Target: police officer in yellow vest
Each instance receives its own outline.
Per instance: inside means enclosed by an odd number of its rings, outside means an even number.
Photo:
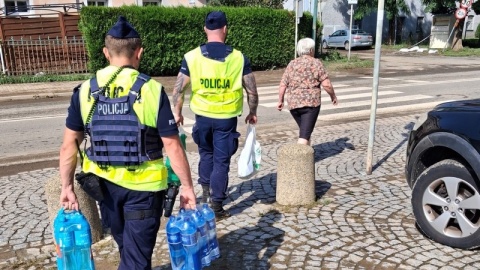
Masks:
[[[206,33],[208,42],[185,54],[173,93],[174,113],[176,121],[179,125],[183,123],[182,109],[185,91],[191,84],[192,94],[190,100],[190,108],[195,114],[195,124],[192,131],[192,138],[198,146],[200,160],[198,169],[199,175],[199,181],[203,190],[202,203],[210,202],[212,208],[218,218],[230,217],[230,213],[222,207],[227,195],[229,169],[231,157],[236,151],[238,147],[237,117],[242,114],[243,106],[243,89],[246,90],[249,110],[249,114],[246,116],[245,123],[257,124],[257,116],[258,96],[255,79],[251,69],[249,60],[239,51],[225,44],[227,33],[227,19],[225,13],[221,11],[212,11],[206,15],[204,29]]]
[[[148,76],[137,71],[143,51],[139,34],[121,15],[117,22],[107,33],[103,53],[111,65],[96,72],[96,77],[80,85],[74,90],[66,121],[66,127],[60,153],[60,170],[62,185],[60,201],[64,208],[78,210],[79,206],[73,187],[73,181],[77,158],[77,143],[89,140],[81,154],[83,175],[88,175],[87,180],[96,179],[101,190],[101,211],[104,222],[110,226],[112,235],[119,247],[120,257],[119,269],[127,270],[136,269],[151,269],[151,260],[162,213],[162,206],[167,186],[167,171],[164,165],[162,151],[163,147],[170,158],[172,167],[181,180],[182,188],[180,199],[180,207],[193,208],[196,202],[189,165],[178,135],[178,129],[173,116],[168,98],[162,85]]]

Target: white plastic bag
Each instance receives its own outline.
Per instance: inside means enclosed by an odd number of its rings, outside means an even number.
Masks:
[[[238,176],[243,178],[247,178],[251,176],[260,169],[261,159],[261,148],[260,144],[256,139],[256,131],[254,125],[249,124],[247,129],[247,133],[244,147],[240,155],[238,162]]]

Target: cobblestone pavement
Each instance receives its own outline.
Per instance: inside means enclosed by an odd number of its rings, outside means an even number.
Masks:
[[[247,180],[236,178],[236,162],[240,151],[235,155],[231,168],[229,198],[226,206],[234,215],[217,223],[222,258],[215,261],[208,269],[467,269],[480,269],[480,257],[477,251],[467,251],[450,248],[431,241],[420,234],[415,225],[410,204],[410,190],[405,181],[403,173],[407,137],[417,115],[379,119],[376,126],[376,135],[374,151],[374,170],[371,176],[364,174],[369,123],[365,121],[326,126],[317,126],[312,137],[315,156],[317,203],[301,207],[286,207],[275,204],[277,150],[283,144],[296,141],[297,130],[289,130],[257,135],[262,144],[263,158],[261,171],[252,178]],[[55,267],[55,257],[43,186],[47,179],[57,174],[59,170],[51,168],[0,178],[3,187],[0,194],[0,269],[47,269]],[[98,269],[116,269],[119,254],[110,236],[94,245],[94,255]],[[163,219],[153,260],[155,270],[170,269]],[[198,154],[189,152],[188,157],[191,163],[195,179],[197,174]],[[198,195],[201,189],[197,186]]]

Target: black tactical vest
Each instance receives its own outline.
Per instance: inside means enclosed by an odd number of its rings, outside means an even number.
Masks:
[[[91,95],[96,101],[93,106],[95,107],[87,119],[87,131],[90,137],[90,146],[86,149],[86,153],[89,159],[97,163],[99,167],[104,168],[111,166],[124,166],[130,169],[135,170],[143,161],[154,160],[162,158],[162,147],[159,134],[156,127],[151,127],[141,124],[133,108],[134,102],[141,102],[141,87],[151,78],[144,74],[139,74],[128,94],[118,98],[111,98],[104,95],[98,85],[96,78],[90,79],[90,85]]]

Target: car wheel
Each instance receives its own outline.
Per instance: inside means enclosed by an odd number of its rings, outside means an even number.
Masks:
[[[467,168],[459,162],[454,160],[443,160],[426,169],[417,179],[412,190],[412,204],[413,212],[418,226],[426,236],[439,243],[456,248],[467,249],[472,249],[480,246],[480,201],[479,186]]]
[[[347,40],[344,44],[344,46],[345,50],[349,50],[349,43]]]
[[[322,43],[322,48],[324,49],[328,49],[328,45],[327,41],[324,40]]]

